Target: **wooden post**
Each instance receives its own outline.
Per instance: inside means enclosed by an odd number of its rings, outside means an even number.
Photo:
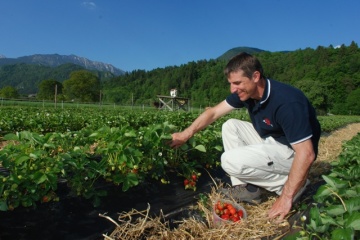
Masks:
[[[55,94],[54,99],[55,109],[57,106],[57,83],[55,86]]]
[[[158,108],[161,109],[167,109],[171,111],[183,109],[184,111],[188,111],[189,103],[188,104],[189,100],[190,99],[181,97],[164,96],[158,95],[159,102],[162,103],[162,106]]]

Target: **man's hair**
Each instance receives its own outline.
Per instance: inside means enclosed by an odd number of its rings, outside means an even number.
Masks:
[[[255,71],[259,71],[260,72],[260,76],[261,78],[265,78],[263,73],[263,69],[261,64],[259,60],[255,57],[245,52],[243,52],[233,57],[227,64],[224,70],[225,77],[229,77],[230,74],[237,71],[241,70],[243,71],[245,76],[249,78],[252,78],[252,76]]]

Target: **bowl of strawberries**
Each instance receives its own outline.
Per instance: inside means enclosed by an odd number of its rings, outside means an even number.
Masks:
[[[227,200],[216,200],[213,209],[213,216],[214,224],[216,225],[224,223],[239,222],[247,217],[247,213],[245,209],[240,205],[234,202]]]

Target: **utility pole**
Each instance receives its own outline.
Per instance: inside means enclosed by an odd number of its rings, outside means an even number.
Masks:
[[[133,92],[132,94],[132,102],[131,106],[133,107],[131,107],[133,110],[134,103]]]
[[[102,105],[102,91],[100,90],[99,104]]]
[[[55,104],[55,110],[57,106],[57,83],[55,86],[55,94],[54,98]]]

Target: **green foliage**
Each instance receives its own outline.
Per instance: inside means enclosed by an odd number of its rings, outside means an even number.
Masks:
[[[48,152],[54,149],[54,145],[47,143],[47,137],[43,137],[37,134],[24,131],[20,133],[7,135],[4,139],[10,141],[22,142],[22,144],[15,145],[11,144],[4,148],[0,153],[0,161],[3,167],[11,170],[8,176],[1,176],[2,180],[0,184],[0,200],[1,210],[13,209],[21,205],[25,207],[33,206],[37,201],[41,201],[46,196],[46,201],[51,200],[58,200],[54,192],[57,188],[57,175],[61,172],[63,162],[57,157],[53,158]],[[37,148],[38,144],[42,146]]]
[[[3,98],[17,98],[19,94],[18,93],[18,92],[14,87],[10,86],[6,86],[0,90],[0,96]]]
[[[13,65],[8,65],[0,66],[0,87],[8,86],[12,86],[18,89],[20,94],[33,94],[38,92],[38,86],[40,82],[46,79],[53,79],[57,81],[61,82],[69,77],[70,73],[77,70],[84,69],[78,65],[70,64],[66,64],[59,66],[55,68],[39,65],[25,64],[15,64]]]
[[[360,88],[356,88],[358,89],[351,91],[346,100],[346,108],[349,112],[349,114],[358,115],[360,115]]]
[[[326,48],[320,46],[316,49],[307,49],[288,52],[269,52],[246,48],[233,48],[217,60],[203,60],[178,66],[171,66],[161,69],[155,69],[151,71],[136,70],[106,82],[103,89],[105,97],[105,101],[123,104],[129,104],[133,98],[136,104],[144,104],[149,105],[157,100],[156,95],[169,95],[170,89],[177,88],[179,96],[190,98],[192,106],[199,107],[211,106],[223,100],[229,92],[229,87],[223,72],[226,61],[232,56],[242,51],[251,52],[261,60],[266,76],[300,88],[316,108],[321,115],[330,112],[334,114],[349,114],[350,108],[355,108],[353,104],[356,97],[346,97],[352,92],[360,87],[360,52],[356,43],[352,42],[350,46],[343,46],[335,49],[331,46]],[[351,114],[359,114],[353,109]]]
[[[353,42],[348,46],[343,45],[338,48],[319,46],[315,49],[307,48],[289,52],[270,52],[252,48],[239,47],[229,50],[217,59],[203,60],[192,62],[178,66],[170,66],[149,71],[137,70],[125,73],[123,76],[115,77],[108,73],[94,71],[93,74],[98,77],[102,85],[98,84],[95,89],[91,87],[91,91],[86,90],[87,96],[84,92],[69,90],[67,98],[93,102],[99,101],[100,93],[104,102],[126,105],[134,104],[139,105],[151,106],[158,101],[156,95],[169,95],[170,89],[177,88],[179,96],[189,98],[191,106],[196,107],[212,106],[223,100],[229,92],[229,87],[226,79],[222,72],[227,60],[234,55],[242,51],[250,52],[259,58],[263,65],[266,76],[297,87],[303,90],[305,94],[316,108],[320,116],[327,113],[347,115],[352,114],[359,114],[358,91],[360,83],[360,52],[357,43]],[[17,89],[20,94],[38,93],[40,82],[46,79],[52,79],[62,83],[74,72],[81,70],[81,67],[73,64],[65,64],[55,68],[25,64],[0,66],[0,87],[11,86]]]
[[[213,153],[221,151],[221,140],[217,124],[212,131],[202,134],[201,139],[193,138],[182,149],[173,150],[166,144],[171,138],[170,134],[184,127],[195,116],[191,114],[184,114],[155,111],[150,112],[108,111],[100,112],[96,109],[60,111],[47,109],[41,111],[33,109],[0,109],[5,118],[2,122],[1,129],[9,128],[3,138],[8,143],[0,153],[0,165],[8,171],[8,175],[0,173],[0,210],[6,211],[21,206],[27,207],[36,206],[37,202],[57,201],[57,187],[60,179],[65,179],[72,195],[92,199],[94,206],[98,205],[102,196],[106,195],[105,191],[99,191],[99,184],[106,182],[121,186],[123,192],[152,178],[165,184],[169,182],[168,174],[176,174],[190,179],[191,174],[198,173],[198,168],[217,166],[216,158],[204,158],[194,152],[205,153],[209,152]],[[23,129],[27,126],[42,133],[27,131],[17,131],[14,129]],[[8,119],[18,119],[10,125]],[[183,125],[179,126],[169,124],[169,121]],[[191,157],[198,156],[196,161]],[[192,189],[196,190],[195,183]]]
[[[325,83],[319,81],[306,79],[302,79],[304,80],[300,80],[295,83],[295,87],[296,87],[303,91],[307,97],[307,98],[311,100],[313,106],[317,109],[321,109],[326,110],[327,94],[327,87]]]
[[[347,124],[356,122],[360,122],[360,115],[352,116],[354,115],[349,116],[343,115],[330,115],[328,116],[319,116],[318,119],[321,125],[322,132],[328,132],[328,133],[335,130],[347,125]]]
[[[71,108],[66,109],[44,108],[17,108],[1,107],[0,112],[2,117],[0,121],[0,135],[7,144],[0,152],[0,166],[6,169],[9,174],[0,173],[0,210],[10,210],[19,206],[36,206],[37,202],[55,201],[59,200],[56,194],[60,180],[65,179],[72,195],[92,200],[94,205],[98,205],[102,196],[106,195],[106,191],[100,191],[98,186],[105,182],[120,186],[123,191],[127,190],[149,180],[159,181],[165,184],[169,182],[168,174],[175,174],[190,180],[195,173],[196,178],[200,177],[199,173],[201,168],[215,168],[219,166],[220,155],[223,151],[221,139],[221,124],[229,118],[234,118],[250,121],[247,112],[242,110],[234,111],[215,122],[202,131],[198,133],[181,148],[174,150],[167,145],[172,133],[184,129],[197,117],[199,113],[183,112],[171,112],[154,110],[150,111],[129,111],[129,109]],[[338,128],[352,122],[360,122],[359,117],[352,116],[348,117],[326,116],[320,120],[329,130]],[[347,175],[340,175],[344,179],[355,175],[360,176],[358,167],[343,167]],[[196,190],[196,182],[192,182],[188,189]],[[346,158],[356,159],[356,152],[351,156],[346,154]],[[333,181],[339,186],[344,183]],[[332,212],[339,211],[333,208]],[[348,202],[349,206],[354,203]]]
[[[63,93],[62,92],[62,83],[52,79],[48,79],[50,80],[43,80],[39,85],[39,91],[36,96],[37,99],[44,100],[53,100],[55,99],[55,95]]]
[[[64,95],[67,100],[74,100],[82,102],[98,102],[100,94],[100,81],[98,77],[94,74],[88,71],[84,70],[81,70],[70,73],[70,79],[65,80],[63,83],[64,90],[63,88]]]
[[[360,186],[359,182],[360,174],[360,132],[357,136],[343,145],[343,149],[337,161],[332,163],[333,167],[330,175],[322,176],[326,183],[319,188],[314,198],[316,202],[315,207],[311,208],[310,213],[310,219],[305,226],[305,231],[301,231],[302,236],[296,239],[312,239],[316,236],[317,239],[358,239],[360,236]]]
[[[57,81],[61,83],[65,80],[69,78],[70,74],[75,71],[84,70],[81,66],[70,63],[65,64],[55,67],[51,67],[42,65],[28,64],[23,63],[19,64],[4,65],[0,66],[0,88],[7,86],[11,86],[17,89],[21,95],[33,94],[38,93],[39,89],[39,85],[43,80],[50,79]],[[93,72],[102,82],[113,77],[112,73],[106,72],[94,71]]]

